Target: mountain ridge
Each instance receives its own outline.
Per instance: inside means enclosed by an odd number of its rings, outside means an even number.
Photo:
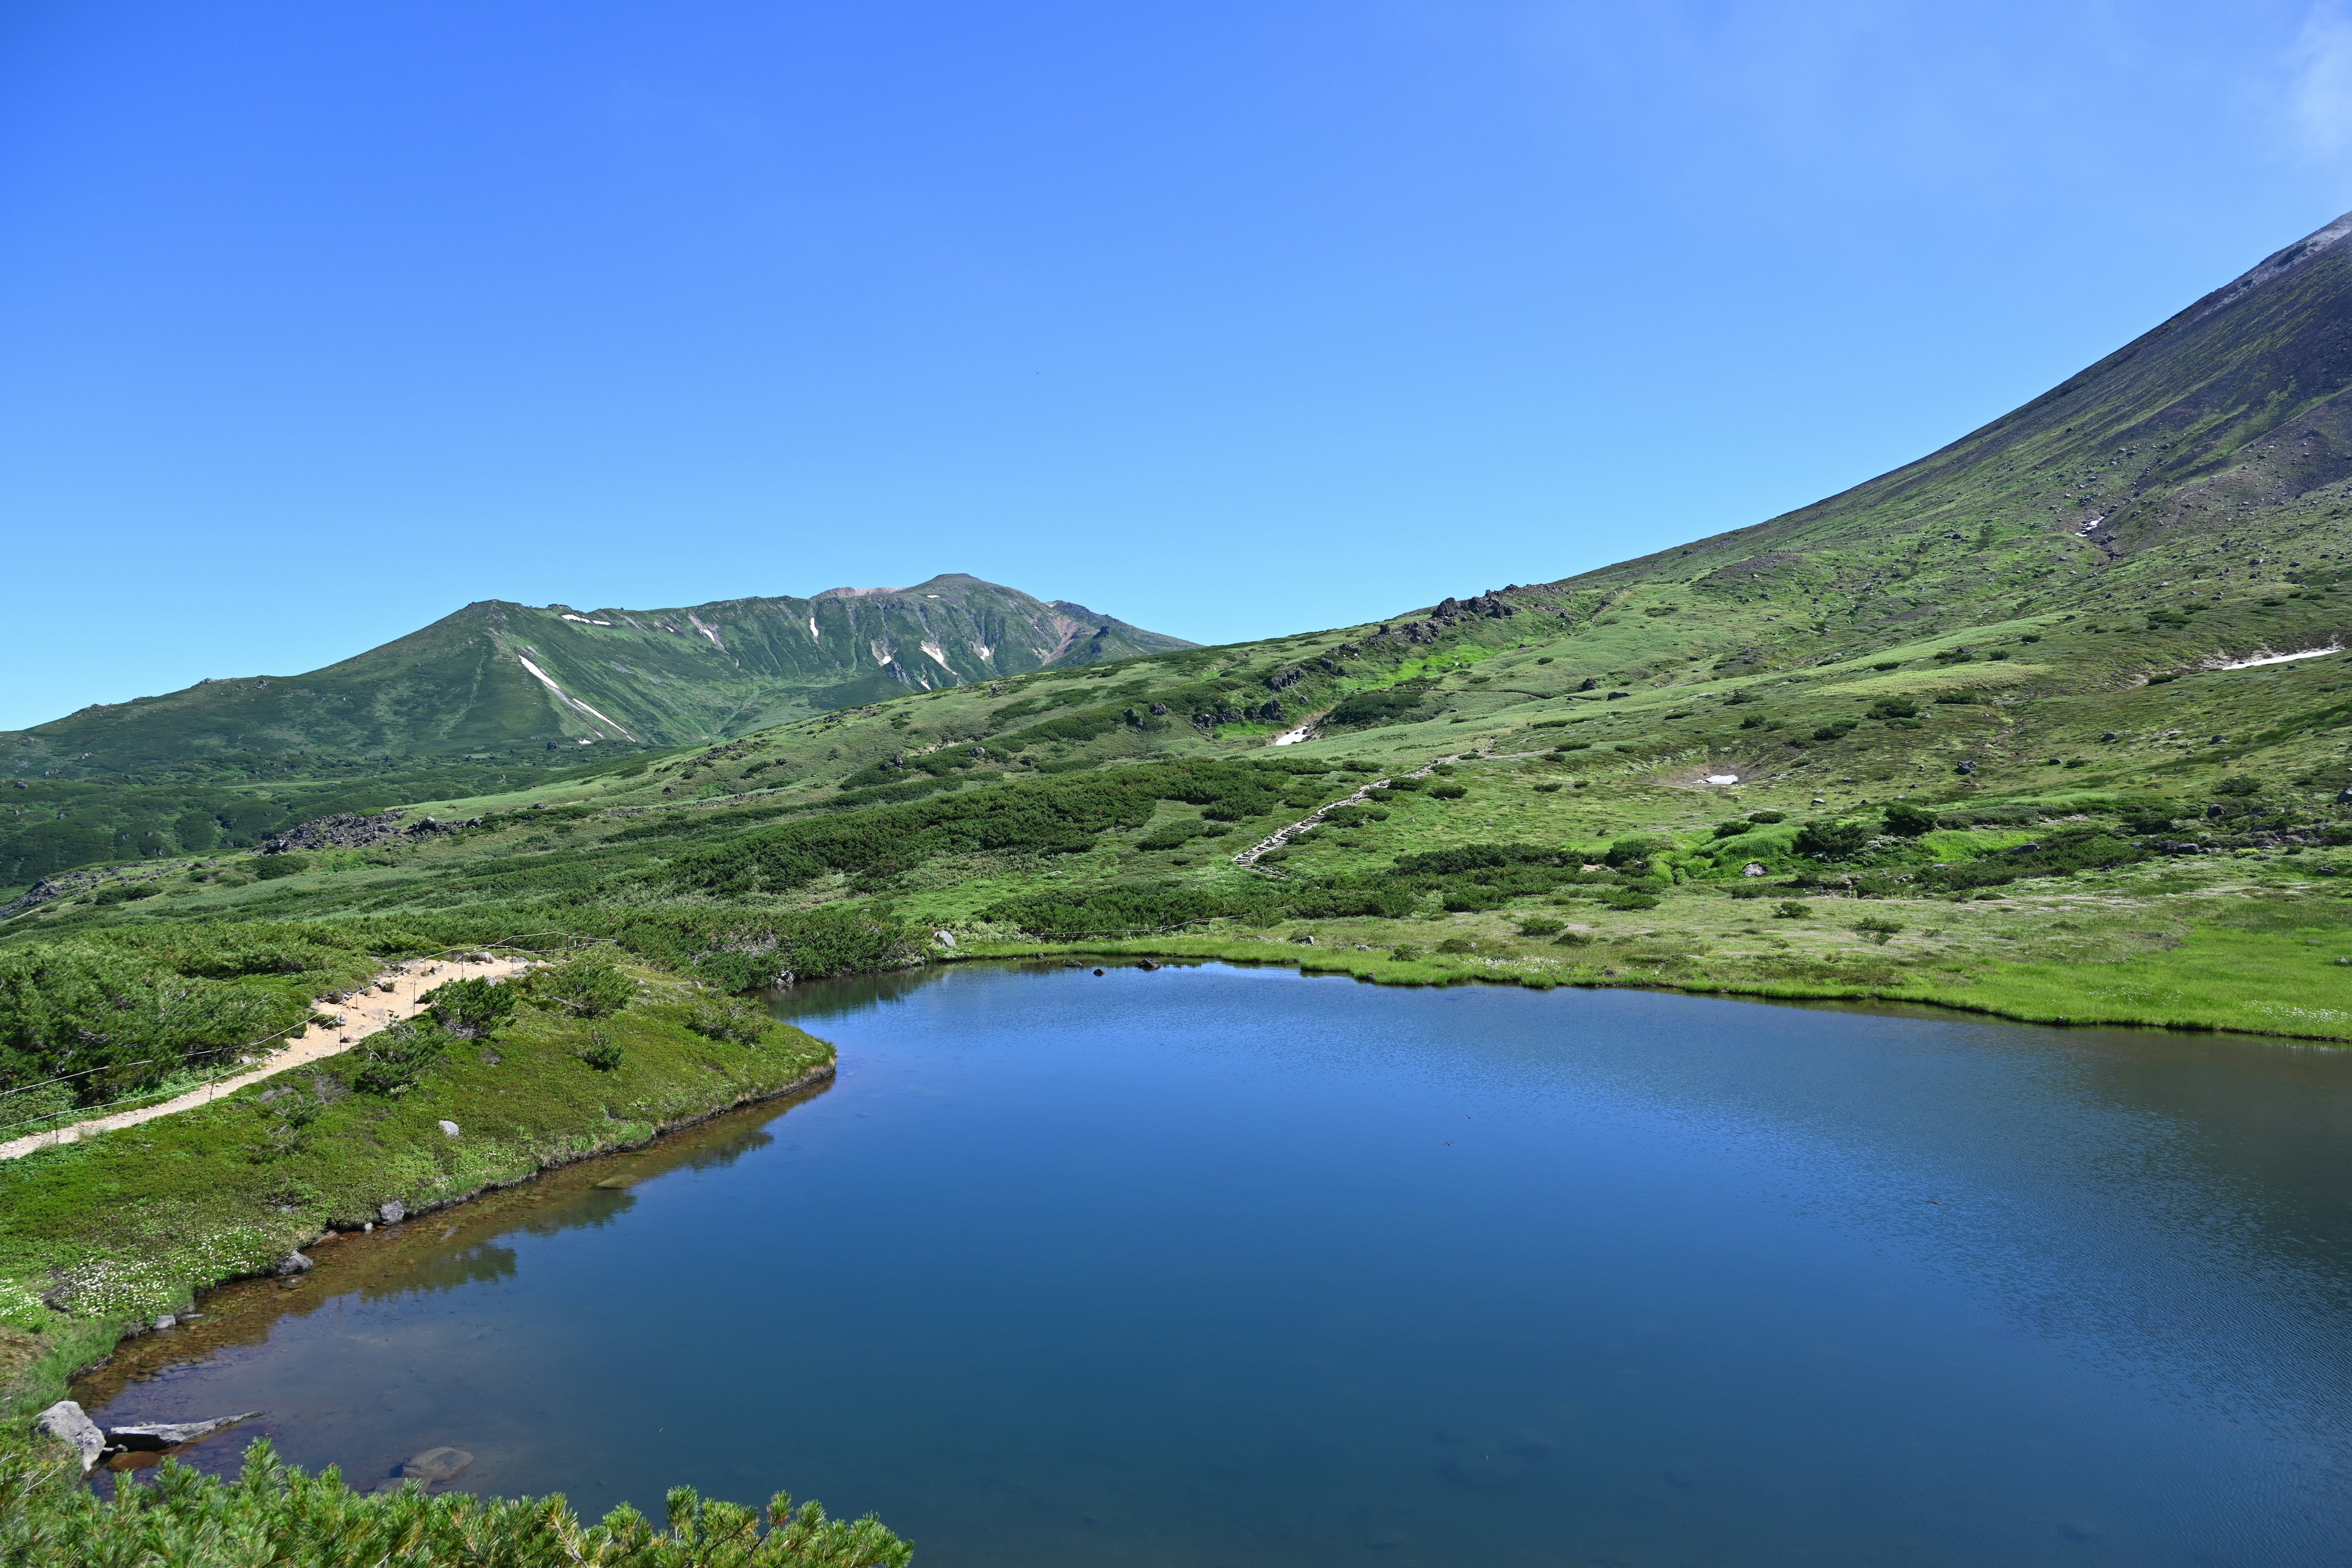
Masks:
[[[827,590],[813,596],[758,595],[651,610],[479,600],[390,642],[303,675],[209,678],[182,690],[89,707],[25,731],[0,733],[0,773],[89,777],[245,752],[402,756],[456,755],[567,744],[666,745],[720,738],[805,714],[879,701],[896,694],[1194,647],[1066,600],[1049,601],[954,572],[904,589]]]

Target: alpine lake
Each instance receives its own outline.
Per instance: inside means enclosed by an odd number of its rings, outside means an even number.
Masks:
[[[781,1486],[842,1516],[876,1511],[934,1568],[1319,1564],[2337,1564],[2352,1552],[2352,1052],[2213,1036],[2031,1027],[1917,1011],[1760,1004],[1629,991],[1410,990],[1223,965],[1083,968],[973,963],[799,989],[772,1005],[840,1048],[837,1080],[458,1207],[320,1247],[310,1276],[216,1290],[191,1325],[131,1342],[73,1391],[106,1424],[266,1413],[184,1451],[183,1461],[232,1472],[251,1436],[368,1488],[435,1449],[436,1489],[564,1495],[592,1518],[625,1499],[658,1519],[669,1484],[757,1504]]]

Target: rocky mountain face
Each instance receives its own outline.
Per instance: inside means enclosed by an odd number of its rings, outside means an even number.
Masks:
[[[1194,646],[1087,609],[953,573],[903,589],[831,589],[809,597],[754,597],[654,611],[478,602],[403,638],[309,675],[211,679],[176,693],[91,708],[25,731],[0,734],[0,773],[100,776],[229,754],[449,755],[593,745],[671,745],[729,736],[818,711],[854,707],[916,691]]]

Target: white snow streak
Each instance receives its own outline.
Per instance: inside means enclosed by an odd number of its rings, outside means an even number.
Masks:
[[[2326,647],[2280,655],[2253,658],[2210,667],[2223,670],[2237,669],[2279,664],[2326,656],[2344,651],[2342,645],[2332,645]]]
[[[598,720],[625,738],[633,741],[636,739],[616,722],[584,702],[565,693],[556,681],[527,658],[518,654],[518,658],[524,668],[545,686],[562,702]]]

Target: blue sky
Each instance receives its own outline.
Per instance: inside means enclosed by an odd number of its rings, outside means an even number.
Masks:
[[[113,4],[0,6],[0,538],[8,572],[0,727],[223,675],[314,668],[485,597],[649,607],[970,572],[1207,642],[1349,622],[1512,581],[1542,581],[1784,510],[1903,462],[2000,415],[2352,204],[2352,15],[2328,5],[1444,3],[865,4]]]

